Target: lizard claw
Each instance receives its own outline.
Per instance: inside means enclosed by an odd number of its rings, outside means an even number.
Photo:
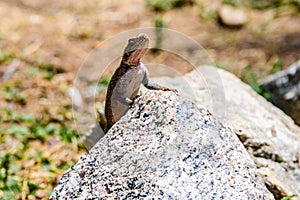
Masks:
[[[133,100],[132,100],[128,98],[126,98],[126,103],[130,105],[133,103]]]
[[[129,104],[129,108],[132,108],[132,106],[134,102],[133,99]]]
[[[178,90],[174,89],[169,90],[173,92],[175,93],[178,93]]]
[[[164,91],[171,91],[177,93],[179,92],[175,89],[165,88]]]
[[[136,99],[142,96],[141,94],[138,94],[133,98]]]

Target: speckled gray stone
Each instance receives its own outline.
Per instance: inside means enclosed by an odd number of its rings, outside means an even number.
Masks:
[[[261,86],[267,91],[271,94],[270,101],[275,105],[284,111],[287,115],[291,116],[298,125],[300,125],[300,60],[293,64],[286,69],[275,74],[267,77],[261,82]]]
[[[298,195],[292,200],[300,200],[300,129],[289,116],[259,95],[248,85],[244,83],[236,76],[224,70],[211,66],[202,66],[182,77],[169,79],[155,80],[155,82],[171,87],[175,87],[179,91],[181,95],[189,98],[194,102],[203,105],[210,110],[217,119],[230,128],[236,133],[254,160],[256,164],[258,171],[265,181],[269,190],[274,194],[275,198],[280,200],[283,196]]]
[[[115,124],[105,136],[86,154],[64,174],[59,184],[54,190],[50,199],[244,199],[275,199],[265,186],[261,178],[257,174],[255,165],[245,149],[234,133],[216,120],[206,109],[191,102],[172,92],[150,91],[137,98],[133,106],[123,118]]]

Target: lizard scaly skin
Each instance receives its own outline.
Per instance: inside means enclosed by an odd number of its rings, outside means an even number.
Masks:
[[[106,126],[104,131],[107,132],[115,122],[117,122],[128,110],[134,99],[138,93],[141,83],[147,88],[153,90],[176,91],[159,85],[150,81],[149,74],[147,69],[144,64],[140,62],[141,59],[147,51],[149,43],[149,37],[145,34],[139,34],[137,37],[129,39],[126,47],[124,51],[122,59],[120,64],[113,75],[109,84],[107,91],[105,106],[105,110]]]

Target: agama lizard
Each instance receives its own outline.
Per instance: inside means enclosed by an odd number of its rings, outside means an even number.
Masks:
[[[147,69],[144,64],[140,62],[141,59],[147,51],[149,43],[149,37],[145,34],[139,34],[137,37],[129,39],[126,47],[123,54],[121,62],[119,66],[116,70],[112,77],[108,87],[106,96],[105,109],[106,127],[104,127],[102,122],[102,127],[106,133],[113,125],[116,122],[127,112],[134,99],[138,95],[141,83],[147,88],[152,90],[175,91],[175,90],[164,87],[150,81],[149,74]]]

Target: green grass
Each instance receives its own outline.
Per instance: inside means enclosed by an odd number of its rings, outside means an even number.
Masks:
[[[230,73],[230,66],[228,66],[220,62],[216,62],[215,64],[216,66],[217,67],[226,71],[229,71]]]
[[[63,71],[57,67],[52,64],[38,64],[36,67],[40,70],[44,72],[44,79],[48,80],[52,80],[58,73],[62,73]]]
[[[15,160],[20,160],[20,159],[17,155],[13,154],[8,154],[8,153],[3,155],[2,151],[0,154],[0,189],[3,193],[4,191],[4,199],[14,199],[15,195],[20,194],[21,190],[21,183],[16,179],[15,175],[16,171],[14,170],[14,166],[13,164]]]
[[[254,91],[261,95],[266,99],[269,100],[271,96],[271,94],[260,86],[259,81],[260,80],[267,76],[278,72],[281,70],[282,70],[282,61],[281,57],[278,57],[273,64],[270,69],[263,71],[256,68],[254,68],[250,65],[247,66],[240,71],[240,77],[242,81],[248,84],[252,87]]]
[[[101,77],[101,79],[97,82],[97,86],[96,86],[98,91],[101,91],[107,88],[111,79],[111,76],[106,76],[108,77]]]
[[[180,8],[186,5],[190,5],[194,4],[194,1],[192,0],[173,0],[172,3],[172,7],[175,8]]]
[[[223,0],[222,3],[228,5],[235,7],[237,7],[238,4],[237,1],[233,0]]]
[[[28,191],[27,195],[35,195],[36,191],[40,188],[38,185],[31,182],[25,177],[21,167],[19,163],[26,159],[25,152],[24,154],[20,153],[7,153],[3,154],[1,151],[0,156],[0,189],[2,193],[2,197],[0,199],[20,199],[20,195],[21,191]],[[37,158],[33,158],[31,159],[35,159]]]
[[[240,77],[242,81],[250,85],[255,92],[261,95],[266,99],[269,100],[271,96],[271,94],[267,91],[262,88],[258,82],[258,80],[262,78],[264,76],[262,71],[258,70],[259,69],[254,68],[250,65],[248,65],[248,66],[242,69],[241,72]]]
[[[15,57],[15,56],[11,54],[7,54],[1,51],[0,52],[0,64],[13,60]]]
[[[279,56],[277,59],[270,70],[269,69],[269,74],[271,74],[279,72],[282,68],[282,60]]]
[[[165,12],[171,9],[176,8],[180,8],[186,5],[189,5],[193,3],[193,1],[187,0],[146,0],[146,5],[150,10],[158,12]]]
[[[164,12],[172,8],[172,4],[170,0],[147,0],[146,3],[147,7],[154,11],[160,12]]]
[[[155,29],[155,35],[156,35],[154,47],[153,46],[150,50],[152,54],[153,53],[155,54],[160,52],[162,48],[163,38],[164,37],[163,34],[163,28],[166,28],[167,26],[167,24],[162,18],[158,17],[160,18],[155,18],[153,22]]]
[[[62,124],[58,122],[51,122],[46,124],[42,119],[35,118],[29,114],[19,114],[12,110],[5,108],[3,108],[4,113],[6,113],[6,116],[1,116],[3,121],[10,121],[10,126],[2,131],[17,138],[23,139],[25,141],[32,139],[37,139],[43,141],[50,135],[55,135],[59,136],[62,140],[66,142],[71,143],[73,138],[78,138],[79,136],[76,130],[67,129],[66,125]]]
[[[79,137],[77,131],[69,128],[64,124],[56,122],[45,123],[42,119],[36,118],[29,114],[19,113],[13,110],[6,108],[2,108],[0,114],[1,123],[8,125],[0,130],[0,142],[3,144],[8,145],[6,149],[0,152],[0,190],[2,194],[0,192],[0,199],[19,199],[21,194],[25,191],[26,195],[35,195],[40,188],[41,187],[29,178],[31,177],[26,177],[29,169],[24,167],[23,164],[34,160],[34,166],[38,165],[45,170],[54,174],[58,171],[64,171],[70,167],[73,163],[68,163],[63,161],[58,165],[54,165],[55,161],[53,158],[44,156],[45,152],[38,151],[33,155],[29,141],[39,141],[42,145],[49,136],[57,136],[61,138],[61,140],[68,144],[76,144],[79,149],[84,148],[82,143],[79,142]],[[53,179],[51,184],[57,184]],[[12,146],[9,145],[10,141],[12,142]]]
[[[19,104],[24,105],[26,104],[26,95],[22,94],[20,91],[21,83],[19,82],[15,82],[17,83],[12,84],[8,82],[6,82],[3,87],[3,95],[5,100],[8,101],[12,101]]]
[[[248,0],[250,1],[250,5],[252,8],[261,10],[268,9],[272,9],[281,7],[286,6],[295,6],[293,7],[297,8],[298,12],[300,11],[300,1],[298,0]]]
[[[35,139],[39,140],[43,142],[48,136],[52,135],[56,135],[60,137],[63,141],[71,143],[72,138],[79,138],[77,131],[69,129],[63,124],[56,122],[47,123],[49,124],[44,123],[42,119],[35,118],[29,114],[20,114],[15,111],[6,108],[2,108],[6,116],[1,116],[2,121],[9,122],[9,127],[1,131],[6,134],[7,134],[19,139],[20,141],[25,142],[31,139]],[[0,137],[5,135],[0,133]]]
[[[294,197],[295,197],[299,196],[295,194],[281,198],[281,200],[290,200]]]
[[[199,15],[203,20],[208,21],[216,20],[218,15],[217,16],[217,12],[215,8],[209,7],[206,6],[202,4],[198,4],[198,7],[197,5]]]

